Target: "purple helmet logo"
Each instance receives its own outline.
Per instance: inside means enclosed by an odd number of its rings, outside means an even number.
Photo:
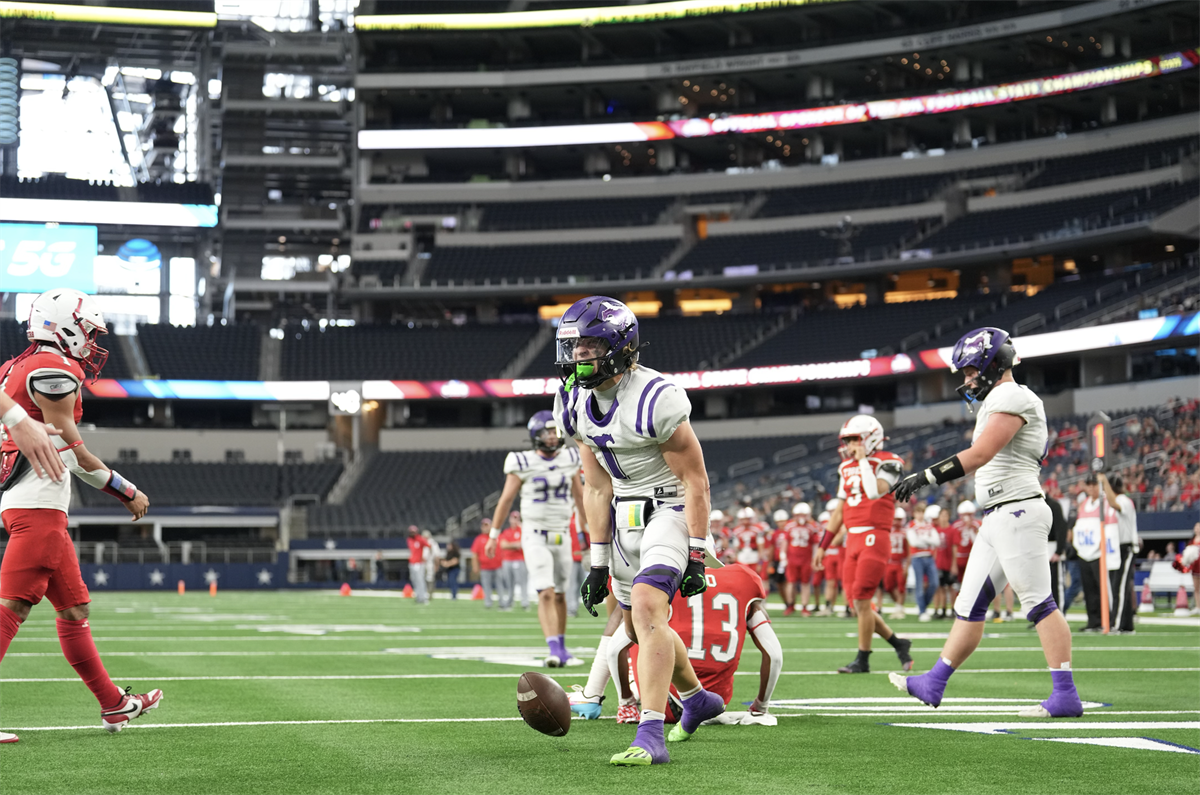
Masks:
[[[1020,362],[1008,333],[1000,328],[982,327],[966,334],[957,342],[951,357],[951,372],[959,372],[968,367],[974,367],[978,372],[971,384],[964,384],[956,390],[968,404],[982,400],[1006,372]]]
[[[637,319],[626,305],[615,299],[603,296],[591,296],[574,303],[560,319],[556,336],[556,361],[563,379],[569,387],[576,384],[588,389],[593,389],[627,370],[637,361],[639,341]]]
[[[534,414],[527,423],[527,427],[534,449],[547,452],[555,452],[563,447],[564,441],[552,411],[544,410]]]

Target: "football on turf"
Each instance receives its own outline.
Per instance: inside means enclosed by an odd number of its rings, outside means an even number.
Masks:
[[[526,723],[534,729],[544,734],[556,737],[566,735],[570,727],[571,713],[568,697],[563,688],[554,680],[542,674],[534,672],[526,672],[520,678],[518,684],[517,701],[519,712]]]

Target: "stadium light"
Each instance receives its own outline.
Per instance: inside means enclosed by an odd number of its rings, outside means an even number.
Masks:
[[[732,2],[714,2],[710,0],[676,0],[669,2],[613,7],[601,7],[491,13],[415,14],[356,16],[354,25],[357,31],[445,31],[521,29],[576,26],[591,27],[600,25],[660,22],[704,16],[771,10],[841,2],[845,0],[736,0]]]
[[[1116,65],[1010,83],[903,98],[753,114],[727,114],[659,122],[639,122],[558,126],[384,130],[359,131],[359,148],[365,150],[422,150],[526,147],[637,142],[675,138],[695,138],[729,134],[817,128],[930,115],[1050,97],[1144,79],[1196,67],[1200,58],[1195,49],[1169,53]]]

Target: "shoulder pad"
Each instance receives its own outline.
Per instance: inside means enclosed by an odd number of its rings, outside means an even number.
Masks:
[[[31,375],[29,381],[30,388],[38,393],[53,397],[63,397],[73,393],[78,389],[79,381],[71,374],[61,371],[40,371]]]
[[[901,461],[894,459],[885,459],[879,463],[879,470],[900,473],[902,470],[902,466]]]

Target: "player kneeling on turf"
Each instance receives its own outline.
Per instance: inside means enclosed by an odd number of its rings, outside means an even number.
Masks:
[[[633,746],[611,758],[615,765],[645,765],[669,762],[663,727],[669,687],[674,683],[683,699],[683,726],[691,733],[703,721],[724,712],[722,697],[702,689],[682,641],[668,623],[670,601],[678,590],[687,598],[705,592],[706,542],[710,509],[707,472],[701,447],[688,421],[691,403],[682,389],[657,372],[638,366],[638,321],[626,305],[610,297],[594,296],[578,301],[563,314],[557,329],[557,363],[564,381],[555,398],[554,416],[562,430],[579,442],[584,476],[584,504],[592,547],[592,566],[581,588],[581,602],[592,615],[608,593],[610,567],[613,589],[623,613],[625,630],[640,643],[642,654],[638,663],[643,709]]]
[[[120,731],[130,720],[159,705],[162,695],[160,689],[133,696],[117,687],[108,676],[93,641],[88,620],[90,598],[66,524],[71,496],[71,481],[39,477],[7,431],[0,447],[0,519],[10,536],[0,568],[0,661],[32,608],[46,596],[57,612],[57,630],[64,655],[101,705],[102,726],[110,732]],[[107,358],[107,351],[97,345],[98,335],[108,333],[95,299],[74,289],[58,288],[39,295],[32,303],[28,332],[30,347],[0,368],[0,386],[16,405],[2,416],[6,429],[25,422],[49,423],[58,434],[51,437],[66,469],[89,485],[118,499],[137,521],[145,515],[149,504],[148,497],[86,449],[76,426],[82,418],[81,386],[87,377],[97,377]],[[3,741],[12,743],[17,737],[7,734]]]
[[[1019,712],[1034,717],[1079,717],[1083,712],[1071,670],[1071,633],[1051,594],[1048,543],[1052,514],[1043,497],[1039,475],[1049,436],[1042,402],[1031,390],[1016,383],[1011,370],[1020,361],[1007,332],[987,326],[964,335],[953,350],[951,365],[955,372],[962,371],[965,383],[957,390],[972,408],[978,405],[978,417],[971,448],[901,480],[893,490],[897,500],[904,503],[925,486],[945,483],[975,471],[976,502],[983,507],[983,519],[961,579],[961,588],[954,605],[955,619],[938,663],[926,674],[909,677],[890,674],[893,685],[935,708],[940,704],[948,679],[981,642],[988,605],[1005,584],[1011,584],[1029,621],[1035,624],[1053,681],[1053,694],[1039,705]]]

